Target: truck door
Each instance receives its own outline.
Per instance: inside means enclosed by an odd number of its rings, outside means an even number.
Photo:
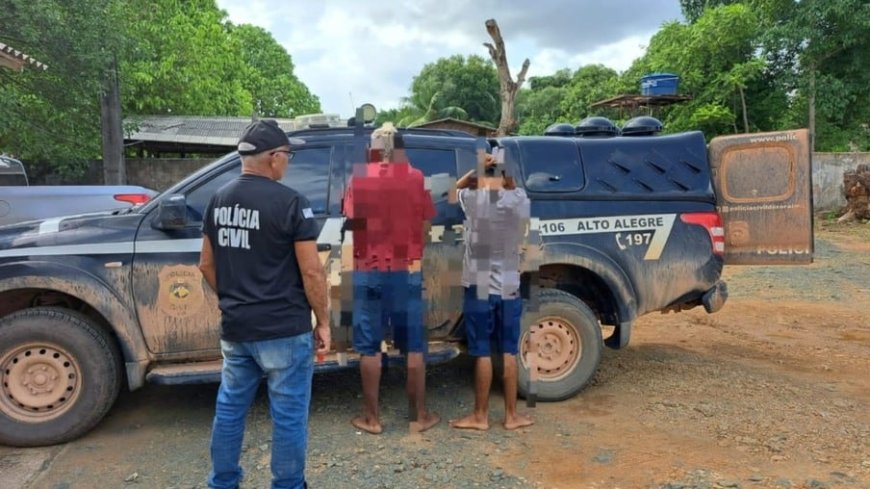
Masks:
[[[222,186],[240,175],[240,164],[237,159],[234,164],[223,167],[223,172],[210,174],[206,180],[194,183],[183,190],[188,210],[186,227],[180,230],[164,231],[153,226],[158,214],[156,206],[142,222],[137,236],[132,271],[133,297],[146,344],[151,352],[159,354],[185,353],[185,359],[192,360],[197,356],[216,356],[219,350],[219,324],[220,318],[217,297],[204,280],[198,268],[202,239],[201,229],[203,214],[212,195]],[[196,356],[189,352],[200,352]]]
[[[437,214],[431,221],[431,229],[423,260],[423,270],[425,311],[424,323],[429,330],[430,339],[440,339],[448,334],[451,326],[458,321],[462,305],[461,273],[462,269],[463,245],[460,240],[462,236],[462,214],[458,202],[451,203],[450,194],[455,191],[458,160],[475,158],[475,153],[469,149],[452,147],[416,146],[412,136],[406,138],[406,151],[410,164],[424,174],[427,189],[431,193]]]
[[[716,137],[708,145],[717,208],[723,219],[725,238],[725,263],[731,265],[805,264],[813,262],[813,231],[811,167],[809,133],[804,129],[788,131]]]
[[[218,355],[220,332],[220,314],[216,295],[204,281],[198,267],[202,238],[201,229],[204,210],[212,196],[217,190],[240,174],[240,163],[237,159],[234,165],[224,167],[223,172],[209,176],[207,181],[193,183],[183,191],[188,209],[187,225],[183,230],[167,231],[154,228],[151,223],[157,216],[156,207],[144,221],[137,236],[133,270],[133,288],[138,315],[149,350],[155,353],[171,355],[184,354],[185,359]],[[328,215],[329,189],[329,172],[332,150],[331,146],[306,146],[296,150],[281,183],[293,188],[309,199],[315,218],[321,228]]]

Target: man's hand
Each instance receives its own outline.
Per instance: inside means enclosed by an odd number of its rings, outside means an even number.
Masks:
[[[497,165],[497,161],[494,155],[490,154],[487,153],[484,158],[484,165],[485,169],[491,168]]]
[[[516,189],[516,185],[515,181],[513,177],[505,174],[503,174],[503,188],[507,190],[511,190]]]
[[[313,332],[315,343],[315,353],[319,356],[327,354],[331,348],[331,331],[329,325],[326,323],[318,323],[315,327]]]

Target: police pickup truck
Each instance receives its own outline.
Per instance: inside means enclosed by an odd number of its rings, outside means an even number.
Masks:
[[[408,159],[428,177],[437,209],[423,263],[431,362],[456,357],[462,340],[461,296],[442,282],[460,276],[462,212],[450,197],[449,181],[475,167],[480,144],[502,154],[507,170],[530,195],[533,224],[542,239],[530,308],[524,311],[520,393],[530,393],[528,335],[536,334],[537,397],[541,400],[561,400],[577,394],[596,372],[604,345],[620,349],[628,344],[634,320],[652,311],[677,311],[700,306],[713,313],[722,307],[728,294],[720,275],[724,264],[802,263],[813,259],[808,133],[804,130],[716,138],[708,146],[700,131],[669,135],[632,134],[609,137],[508,137],[485,140],[453,130],[402,130]],[[97,424],[110,408],[123,385],[136,390],[146,383],[177,384],[219,381],[219,312],[216,299],[197,270],[203,210],[214,191],[240,174],[240,157],[234,152],[197,171],[145,205],[123,211],[30,222],[0,228],[0,443],[22,446],[54,444],[78,437]],[[341,247],[341,199],[355,160],[354,128],[306,129],[290,135],[307,140],[296,152],[283,182],[308,196],[322,230],[317,244],[327,265]],[[358,358],[350,351],[330,354],[316,365],[317,371],[355,366]],[[333,282],[341,274],[332,268],[328,275]],[[613,333],[602,339],[602,326]]]

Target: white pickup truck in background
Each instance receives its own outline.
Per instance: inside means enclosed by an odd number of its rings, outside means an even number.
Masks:
[[[46,218],[103,211],[125,209],[147,202],[157,195],[156,191],[138,186],[97,185],[85,186],[29,186],[27,176],[23,166],[18,160],[5,156],[0,156],[0,226]]]

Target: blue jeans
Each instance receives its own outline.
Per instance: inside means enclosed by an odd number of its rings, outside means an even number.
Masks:
[[[271,463],[273,489],[296,489],[305,487],[304,471],[308,433],[307,428],[313,370],[313,335],[306,333],[297,336],[250,342],[235,342],[221,341],[222,354],[224,358],[220,388],[218,392],[210,450],[213,464],[213,468],[208,477],[208,486],[217,489],[230,489],[238,487],[243,475],[239,462],[245,426],[245,418],[263,375],[267,377],[271,416],[273,423]]]

